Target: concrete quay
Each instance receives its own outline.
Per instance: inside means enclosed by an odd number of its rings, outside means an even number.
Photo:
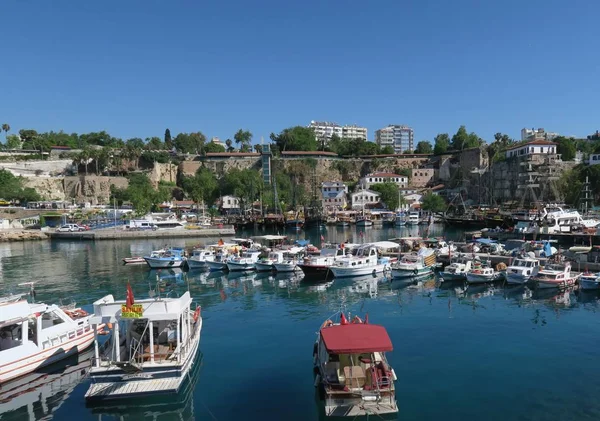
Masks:
[[[204,238],[209,237],[213,238],[230,237],[235,235],[235,229],[231,226],[223,226],[223,228],[185,229],[145,230],[129,230],[110,228],[79,232],[56,232],[46,233],[51,240],[72,240],[89,241],[130,239],[185,238]]]

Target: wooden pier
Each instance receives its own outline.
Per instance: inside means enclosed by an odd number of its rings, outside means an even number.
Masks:
[[[235,235],[235,229],[231,226],[224,226],[220,228],[186,229],[142,230],[130,230],[110,228],[78,232],[56,232],[46,233],[51,240],[75,240],[86,241],[109,240],[149,239],[168,238],[213,238],[230,237]]]

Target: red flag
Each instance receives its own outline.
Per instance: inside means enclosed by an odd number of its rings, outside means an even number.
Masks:
[[[363,321],[364,324],[368,324],[369,322],[369,316],[367,312],[365,315],[364,323]]]
[[[340,323],[341,325],[345,325],[349,323],[348,322],[343,312],[342,311],[340,319]]]
[[[127,286],[126,306],[129,310],[134,303],[134,297],[132,289],[129,282],[128,281]]]

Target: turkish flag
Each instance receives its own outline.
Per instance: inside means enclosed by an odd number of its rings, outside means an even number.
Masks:
[[[129,282],[127,284],[127,289],[126,306],[129,310],[134,303],[134,297],[132,289]]]

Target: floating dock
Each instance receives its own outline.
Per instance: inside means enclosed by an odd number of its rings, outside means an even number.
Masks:
[[[215,238],[235,236],[235,229],[231,226],[224,226],[220,228],[186,229],[142,230],[129,230],[110,228],[86,231],[78,232],[48,232],[46,233],[51,240],[75,240],[86,241],[109,240],[134,239],[180,238],[203,238],[210,237]]]

